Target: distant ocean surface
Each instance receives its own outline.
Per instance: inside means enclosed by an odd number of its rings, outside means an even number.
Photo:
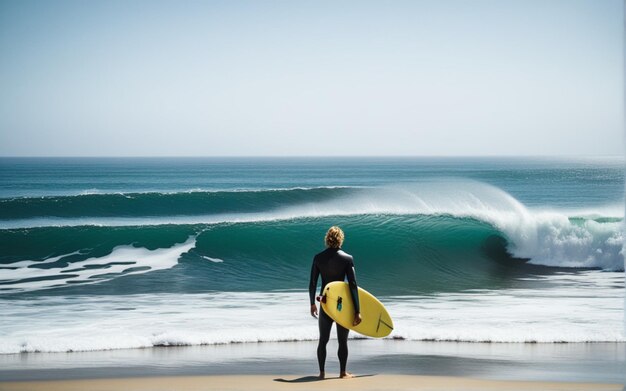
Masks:
[[[623,228],[624,208],[624,160],[620,158],[544,159],[535,158],[0,158],[0,353],[57,352],[240,342],[316,340],[317,324],[308,313],[307,289],[312,257],[323,248],[323,236],[330,225],[340,225],[347,234],[343,249],[354,256],[359,284],[385,302],[397,325],[390,339],[513,342],[566,342],[625,341]]]

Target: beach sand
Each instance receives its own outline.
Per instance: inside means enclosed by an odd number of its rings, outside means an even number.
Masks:
[[[239,390],[246,391],[257,390],[261,391],[272,390],[398,390],[545,390],[610,390],[623,391],[623,385],[616,384],[553,382],[509,381],[485,380],[462,377],[399,375],[368,375],[351,379],[330,378],[320,381],[311,376],[297,376],[247,375],[237,376],[230,375],[226,376],[179,376],[157,377],[121,378],[68,380],[6,382],[0,382],[0,391],[108,391],[112,390],[145,391],[177,390],[183,391],[218,390],[230,391]]]

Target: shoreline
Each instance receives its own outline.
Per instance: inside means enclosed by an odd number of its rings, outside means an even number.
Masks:
[[[130,391],[163,391],[175,389],[179,391],[220,390],[228,391],[243,390],[247,391],[254,390],[262,391],[273,390],[326,390],[330,387],[337,390],[367,390],[393,389],[398,391],[409,390],[527,390],[590,390],[623,391],[622,384],[562,382],[511,381],[477,379],[472,377],[433,376],[372,374],[350,379],[331,378],[322,381],[316,380],[313,376],[273,375],[185,376],[118,378],[75,380],[0,382],[0,391],[8,390],[15,391],[81,391],[87,389],[94,391],[125,390]]]
[[[349,341],[348,371],[358,375],[373,374],[380,376],[416,376],[456,378],[475,378],[494,381],[566,382],[596,384],[626,384],[626,342],[551,344],[428,342],[362,339]],[[0,385],[9,382],[36,382],[75,381],[101,379],[176,377],[208,377],[248,376],[296,378],[317,373],[316,341],[273,342],[194,346],[178,346],[69,353],[29,353],[0,355]],[[337,341],[332,338],[328,346],[326,369],[329,376],[336,376],[339,368],[336,355]]]

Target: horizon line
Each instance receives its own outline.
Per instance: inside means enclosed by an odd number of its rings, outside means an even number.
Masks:
[[[553,155],[543,154],[536,154],[484,155],[473,154],[463,155],[415,155],[404,154],[400,155],[0,155],[0,159],[5,158],[87,158],[102,158],[106,159],[121,158],[134,158],[138,159],[145,158],[626,158],[626,154],[604,154],[557,154]]]

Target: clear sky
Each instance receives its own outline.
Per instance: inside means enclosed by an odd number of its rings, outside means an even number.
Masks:
[[[0,1],[0,156],[80,156],[367,155],[623,155],[623,0],[564,0],[303,1]]]

